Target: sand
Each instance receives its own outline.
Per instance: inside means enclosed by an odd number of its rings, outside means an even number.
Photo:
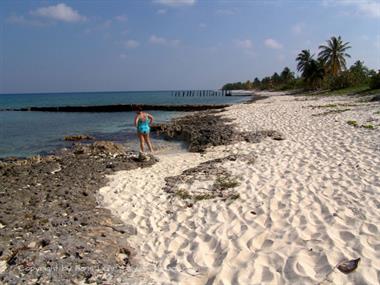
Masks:
[[[158,155],[161,161],[150,168],[119,172],[109,177],[109,184],[100,191],[104,198],[104,206],[110,209],[124,221],[136,228],[137,234],[128,241],[134,249],[133,266],[123,279],[125,284],[352,284],[380,284],[380,119],[380,105],[376,103],[363,103],[351,97],[308,97],[269,93],[269,98],[252,104],[239,104],[228,108],[222,115],[235,120],[238,130],[247,131],[274,129],[283,133],[287,140],[277,141],[266,139],[257,145],[241,142],[227,146],[212,147],[204,154],[181,152]],[[240,185],[235,189],[241,196],[229,203],[216,199],[200,201],[187,208],[179,198],[173,198],[163,191],[165,177],[179,174],[184,170],[211,159],[226,156],[230,154],[256,155],[257,159],[253,164],[242,161],[227,161],[222,165],[239,178]],[[350,274],[342,274],[334,267],[343,260],[361,258],[358,268]],[[374,130],[347,124],[347,120],[356,120],[359,126],[370,124],[375,126]],[[210,181],[196,181],[192,187],[206,187]],[[329,104],[339,104],[331,107],[317,107]]]

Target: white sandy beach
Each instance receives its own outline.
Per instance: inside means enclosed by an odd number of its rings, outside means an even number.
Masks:
[[[240,104],[229,107],[222,115],[233,119],[240,131],[277,130],[284,134],[286,140],[276,141],[268,138],[259,144],[239,143],[211,148],[204,154],[181,152],[174,154],[159,154],[160,161],[150,168],[119,172],[109,177],[109,184],[100,190],[106,207],[110,209],[126,223],[135,227],[138,233],[128,240],[135,252],[132,262],[135,266],[124,280],[125,284],[322,284],[380,284],[380,158],[380,103],[361,103],[359,98],[347,97],[319,97],[289,96],[270,93],[270,98],[251,104]],[[241,160],[224,162],[223,166],[239,179],[240,184],[235,190],[241,195],[231,203],[215,199],[196,202],[192,207],[186,207],[179,197],[173,198],[162,190],[167,176],[179,175],[182,171],[214,158],[224,157],[230,154],[257,156],[255,163],[251,164]],[[358,269],[350,274],[341,273],[334,267],[344,259],[360,258]],[[371,124],[375,126],[374,130],[348,125],[347,120],[356,120],[359,125]],[[191,187],[207,187],[211,181],[196,181]],[[344,112],[315,116],[335,109],[351,109]],[[338,107],[312,108],[312,107],[337,103]]]

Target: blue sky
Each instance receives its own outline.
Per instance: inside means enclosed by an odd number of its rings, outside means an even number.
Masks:
[[[372,69],[380,69],[380,0],[351,0],[291,1],[287,0],[263,1],[172,0],[84,1],[4,1],[0,1],[0,93],[129,90],[154,90],[220,88],[226,82],[251,80],[279,72],[286,66],[295,71],[295,56],[303,49],[309,49],[316,54],[319,46],[332,36],[342,35],[343,40],[351,43],[349,65],[359,59]]]

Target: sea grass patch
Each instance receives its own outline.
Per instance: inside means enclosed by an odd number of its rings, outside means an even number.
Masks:
[[[346,108],[348,109],[341,109],[331,110],[321,113],[313,114],[311,115],[316,117],[320,116],[326,116],[332,114],[337,114],[345,112],[352,110],[350,109]]]
[[[355,120],[349,120],[348,119],[347,124],[351,126],[358,127],[359,126],[357,121]]]
[[[197,202],[204,200],[217,199],[224,201],[232,201],[238,199],[240,196],[236,189],[241,184],[241,178],[234,175],[224,167],[221,165],[227,161],[239,161],[247,163],[252,163],[257,159],[256,154],[252,153],[244,155],[230,155],[226,157],[212,160],[202,163],[195,167],[185,170],[179,175],[165,178],[166,183],[163,189],[166,193],[170,194],[173,198],[186,201],[187,205],[192,205]]]
[[[374,125],[370,124],[365,124],[367,125],[361,125],[362,128],[368,129],[372,130],[375,129]]]

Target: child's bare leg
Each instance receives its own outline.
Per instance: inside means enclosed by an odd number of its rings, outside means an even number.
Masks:
[[[140,143],[140,152],[144,152],[144,135],[139,133],[138,132],[138,136]]]
[[[146,142],[151,153],[152,153],[154,152],[152,144],[150,138],[149,134],[148,134],[144,136],[144,138]]]

